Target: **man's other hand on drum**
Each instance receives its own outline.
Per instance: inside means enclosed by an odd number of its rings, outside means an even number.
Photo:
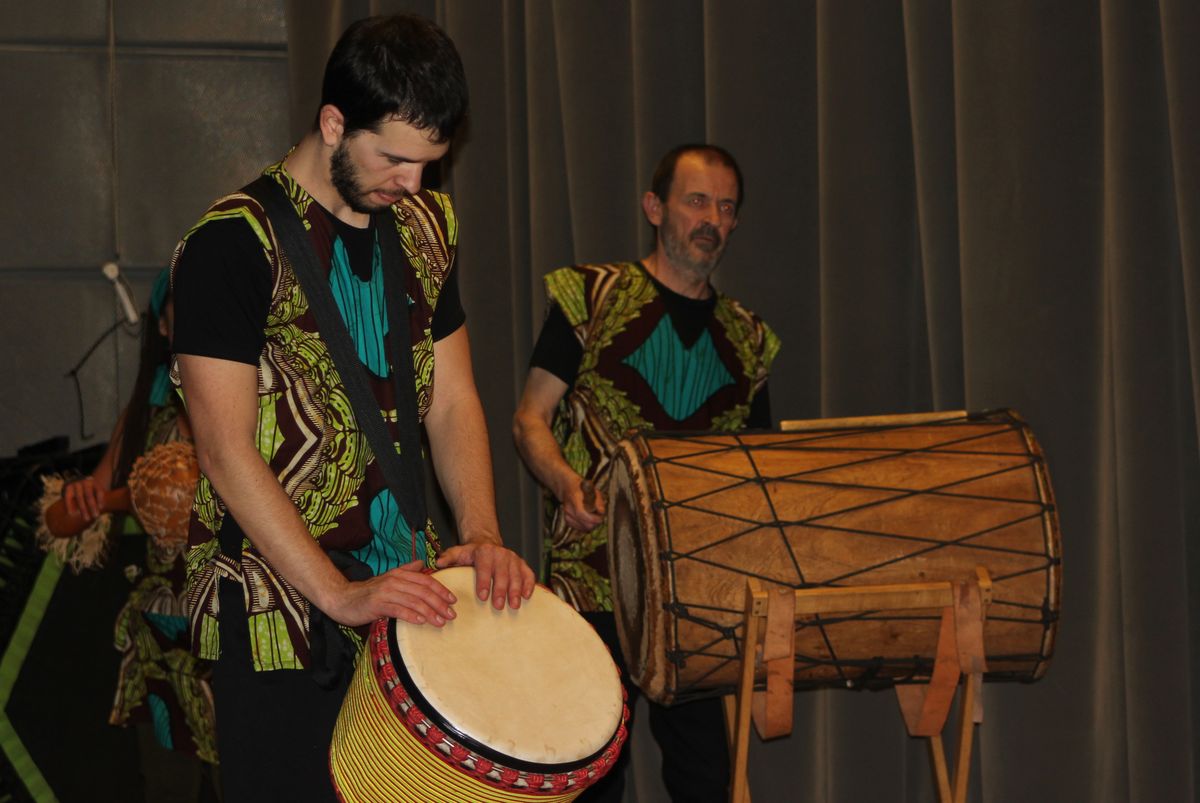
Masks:
[[[437,557],[438,568],[470,565],[476,568],[476,593],[479,599],[485,601],[490,598],[493,607],[499,611],[507,605],[514,609],[519,609],[522,601],[531,597],[535,584],[535,576],[533,571],[521,557],[511,550],[494,541],[475,541],[449,548]]]

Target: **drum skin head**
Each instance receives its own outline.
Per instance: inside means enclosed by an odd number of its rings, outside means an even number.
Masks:
[[[540,585],[517,611],[506,607],[501,612],[476,597],[474,567],[456,567],[435,572],[433,576],[456,596],[456,617],[441,628],[396,621],[392,624],[399,657],[414,687],[448,727],[502,754],[537,764],[563,764],[578,761],[603,750],[620,726],[624,702],[618,671],[605,645],[587,622],[569,605]]]
[[[613,579],[614,613],[618,623],[618,634],[632,679],[652,699],[661,701],[675,681],[670,663],[659,660],[657,645],[665,642],[667,622],[660,607],[645,605],[643,601],[654,596],[662,581],[656,541],[642,532],[653,526],[654,514],[646,500],[657,498],[657,489],[645,487],[649,478],[642,468],[642,456],[638,450],[645,442],[622,441],[614,452],[610,477],[608,522],[610,575]]]

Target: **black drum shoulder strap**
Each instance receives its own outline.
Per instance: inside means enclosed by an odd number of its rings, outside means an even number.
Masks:
[[[401,450],[397,453],[376,398],[370,388],[366,368],[362,365],[309,236],[282,185],[266,174],[242,190],[263,205],[276,235],[278,245],[292,266],[317,321],[317,325],[344,386],[356,418],[376,458],[387,485],[414,533],[426,529],[426,508],[407,291],[402,266],[408,264],[400,243],[393,214],[389,209],[373,216],[380,245],[399,435]]]

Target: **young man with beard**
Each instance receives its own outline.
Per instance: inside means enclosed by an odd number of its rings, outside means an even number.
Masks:
[[[215,202],[179,244],[173,264],[178,377],[191,419],[202,474],[189,536],[188,597],[193,649],[216,662],[213,681],[224,800],[336,800],[327,772],[330,735],[350,677],[354,647],[346,632],[384,616],[438,627],[454,617],[454,596],[422,570],[425,566],[475,565],[478,597],[515,608],[533,592],[531,569],[502,543],[496,516],[487,433],[471,367],[468,342],[453,263],[458,228],[448,196],[421,188],[422,170],[443,157],[467,107],[467,90],[459,54],[441,29],[417,17],[364,19],[348,28],[329,57],[315,126],[282,161],[267,168],[259,182]],[[317,265],[361,363],[370,411],[376,406],[394,443],[419,443],[415,428],[425,424],[438,477],[454,513],[461,544],[441,552],[411,484],[393,494],[369,445],[297,273],[296,254],[279,240],[281,228],[259,201],[268,190],[302,223]],[[391,270],[407,303],[411,350],[393,343],[382,276]],[[380,243],[383,236],[395,238],[406,258],[385,262]],[[420,449],[399,446],[409,480]]]
[[[766,324],[740,304],[715,290],[709,281],[736,226],[743,194],[741,173],[731,154],[713,145],[680,145],[661,159],[641,207],[656,232],[655,250],[640,262],[574,266],[553,271],[544,278],[550,303],[546,321],[535,346],[528,378],[514,421],[514,436],[525,462],[548,493],[546,546],[550,586],[590,620],[620,661],[607,563],[604,501],[585,488],[603,490],[607,481],[609,452],[627,430],[723,430],[771,426],[766,382],[780,342]],[[676,801],[727,800],[728,760],[719,701],[712,699],[666,707],[650,703],[650,726],[663,752],[663,779]],[[622,786],[620,766],[600,783],[579,799],[620,801]]]

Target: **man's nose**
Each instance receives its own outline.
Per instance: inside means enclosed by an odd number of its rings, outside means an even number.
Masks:
[[[410,194],[416,194],[421,188],[421,182],[424,168],[424,164],[418,163],[412,163],[399,166],[394,174],[393,178],[397,186],[401,188]]]

